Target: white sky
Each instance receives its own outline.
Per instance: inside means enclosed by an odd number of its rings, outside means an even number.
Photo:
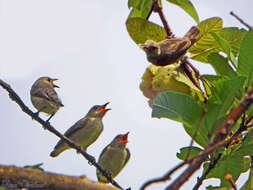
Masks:
[[[88,152],[98,158],[101,150],[118,134],[130,131],[128,147],[131,153],[131,158],[128,164],[115,180],[124,187],[131,187],[136,190],[148,179],[162,175],[168,170],[180,162],[175,156],[181,147],[188,146],[190,140],[179,123],[173,122],[166,119],[159,119],[151,118],[151,110],[148,106],[147,101],[139,89],[141,77],[148,65],[145,55],[131,39],[126,30],[125,22],[129,12],[126,0],[93,1],[77,0],[0,0],[0,78],[9,83],[29,107],[35,110],[31,105],[29,93],[32,83],[41,76],[48,76],[61,79],[56,83],[62,88],[57,90],[65,107],[60,110],[50,122],[63,133],[74,123],[86,114],[90,107],[96,104],[103,104],[108,101],[112,102],[108,107],[112,108],[104,118],[104,131],[97,141],[88,148]],[[0,90],[1,131],[0,146],[1,153],[0,164],[22,166],[30,164],[44,163],[43,167],[48,171],[71,175],[85,175],[90,179],[96,181],[95,168],[90,166],[82,157],[72,150],[68,150],[55,159],[48,156],[58,140],[56,136],[46,131],[37,123],[23,113],[17,105],[9,100],[6,91]],[[243,27],[228,12],[233,11],[250,24],[253,13],[248,9],[253,6],[253,0],[247,0],[240,1],[234,0],[211,0],[199,1],[193,0],[201,20],[215,16],[223,18],[225,26],[234,26]],[[192,18],[179,8],[164,1],[166,15],[174,33],[178,36],[182,36],[191,26],[195,24]],[[202,74],[212,73],[211,67],[203,64],[195,64]],[[196,182],[196,175],[181,189],[191,189]],[[152,186],[148,189],[156,189],[164,187],[166,184]],[[241,183],[247,178],[242,176]],[[152,17],[155,21],[158,17]]]

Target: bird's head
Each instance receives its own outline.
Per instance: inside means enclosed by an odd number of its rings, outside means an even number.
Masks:
[[[88,117],[98,117],[102,118],[106,113],[107,111],[111,110],[110,108],[106,108],[106,106],[110,103],[108,102],[103,105],[96,105],[91,108],[87,114]]]
[[[115,147],[125,147],[128,142],[128,136],[129,132],[125,133],[127,134],[121,134],[116,136],[112,142],[111,145]]]
[[[147,56],[157,56],[161,54],[161,50],[159,46],[158,47],[157,42],[151,40],[147,40],[144,44],[139,45],[141,49],[142,49],[146,52]]]
[[[53,79],[49,77],[43,77],[39,78],[36,82],[40,82],[49,84],[50,85],[54,88],[59,88],[59,86],[55,85],[54,82],[55,81],[59,80],[57,79]]]

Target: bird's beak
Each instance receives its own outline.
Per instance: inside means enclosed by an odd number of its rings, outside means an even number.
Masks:
[[[129,132],[128,132],[122,136],[121,137],[120,142],[123,144],[127,144],[128,142],[128,136]]]
[[[57,81],[59,79],[52,79],[51,82],[51,86],[52,84],[53,88],[61,88],[53,83],[55,82],[53,81]]]
[[[99,108],[99,111],[102,112],[106,113],[107,111],[112,110],[110,108],[106,109],[106,106],[111,102],[108,102],[106,103]]]
[[[139,44],[138,46],[145,51],[149,51],[149,49],[148,45],[144,44]]]

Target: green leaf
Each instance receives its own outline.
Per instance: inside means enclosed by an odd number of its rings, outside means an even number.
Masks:
[[[221,186],[230,186],[229,182],[225,179],[226,174],[231,174],[234,181],[236,181],[240,175],[242,173],[243,173],[246,167],[248,168],[250,167],[250,163],[248,158],[245,158],[237,156],[226,156],[219,160],[219,161],[215,167],[207,176],[207,178],[219,178],[221,181]]]
[[[189,150],[190,150],[190,153],[188,159],[190,159],[196,156],[201,152],[203,151],[203,150],[197,147],[193,147],[195,146],[191,147],[185,147],[181,148],[179,153],[176,154],[177,158],[182,159],[180,160],[185,160]]]
[[[224,53],[226,53],[229,57],[230,51],[230,47],[228,42],[220,36],[217,34],[213,32],[210,32],[210,33],[214,38]]]
[[[130,8],[134,8],[131,11],[131,12],[128,18],[132,18],[137,17],[141,18],[146,19],[148,15],[151,10],[152,2],[152,0],[129,0],[128,3],[128,7]]]
[[[216,49],[218,48],[215,40],[210,33],[211,32],[217,33],[217,32],[221,31],[222,27],[222,19],[217,17],[213,17],[203,21],[197,26],[200,30],[200,33],[197,38],[197,42],[189,49],[189,52],[193,54],[191,57],[197,60],[197,57],[202,55],[203,54],[207,54],[209,52],[215,52],[219,51]]]
[[[180,7],[185,11],[198,23],[199,23],[199,18],[196,10],[190,0],[167,0],[167,1],[176,5]]]
[[[166,39],[167,34],[163,27],[157,25],[144,19],[140,18],[129,18],[126,23],[127,29],[128,32],[130,36],[136,44],[142,44],[146,42],[146,40],[161,41],[165,39]]]
[[[237,57],[238,55],[241,42],[247,32],[243,29],[239,29],[235,27],[229,27],[227,28],[223,28],[219,33],[219,35],[229,43],[232,53]]]
[[[207,61],[212,65],[215,70],[217,74],[218,75],[222,76],[226,76],[230,78],[236,77],[237,75],[236,73],[229,64],[225,58],[217,53],[210,53],[207,57]]]
[[[211,32],[211,34],[214,38],[216,41],[218,45],[221,49],[221,51],[222,51],[227,54],[228,59],[229,59],[235,68],[237,68],[237,64],[238,65],[233,54],[231,50],[230,45],[228,42],[229,41],[227,41],[219,35],[215,33]]]
[[[239,75],[244,76],[247,78],[247,83],[246,81],[247,87],[251,85],[253,81],[253,43],[253,31],[249,31],[245,36],[241,44],[238,61],[238,69],[237,71]]]
[[[240,148],[237,150],[237,154],[248,156],[253,156],[253,130],[250,130],[248,134],[247,134],[245,138],[241,144]]]
[[[200,125],[205,128],[209,131],[209,135],[213,135],[212,134],[215,130],[226,117],[225,117],[227,113],[233,104],[233,102],[237,94],[243,86],[245,79],[244,77],[235,77],[235,78],[228,80],[222,80],[217,82],[213,90],[212,95],[209,99],[206,104],[206,107],[207,111],[205,115],[204,122]]]
[[[163,92],[158,95],[155,99],[154,101],[152,113],[152,117],[162,118],[160,117],[162,117],[174,120],[180,122],[181,122],[190,126],[196,126],[202,114],[202,109],[195,99],[185,94],[180,93],[172,91],[166,91],[168,92]]]

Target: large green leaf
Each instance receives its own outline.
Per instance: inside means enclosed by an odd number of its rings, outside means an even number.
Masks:
[[[226,76],[230,78],[236,77],[237,75],[236,73],[229,64],[226,58],[225,58],[217,53],[210,53],[206,58],[208,63],[210,63],[216,71],[217,75],[222,76]]]
[[[129,18],[126,23],[128,34],[129,32],[130,37],[134,40],[136,44],[142,44],[146,42],[146,40],[160,41],[166,39],[167,34],[163,27],[160,26],[141,18]]]
[[[185,160],[187,155],[189,154],[188,160],[189,159],[190,159],[196,156],[201,152],[203,151],[203,150],[197,147],[193,147],[195,146],[191,147],[185,147],[181,148],[179,153],[176,154],[177,158],[182,159],[180,160]],[[190,154],[188,153],[190,150]]]
[[[253,31],[248,31],[250,32],[247,32],[241,44],[238,61],[238,70],[237,70],[239,75],[244,76],[247,78],[247,86],[249,86],[252,84],[253,80]]]
[[[197,57],[202,55],[203,54],[207,54],[209,52],[215,52],[219,51],[216,49],[218,48],[215,40],[210,33],[211,32],[220,32],[222,28],[222,19],[217,17],[213,17],[205,20],[201,22],[200,23],[197,27],[200,29],[200,33],[197,38],[197,42],[188,50],[194,55],[191,56],[192,58],[197,60]]]
[[[180,7],[185,11],[198,23],[199,23],[199,18],[196,10],[190,0],[167,0],[167,1],[176,5]]]
[[[163,92],[161,93],[156,97],[153,105],[152,116],[153,117],[161,118],[162,117],[170,119],[181,122],[188,125],[189,126],[195,127],[197,124],[202,114],[202,109],[195,99],[185,94],[180,93],[172,91],[166,91],[168,92]]]
[[[130,8],[134,8],[131,11],[131,12],[128,18],[132,18],[137,17],[141,18],[146,19],[146,18],[151,10],[152,0],[129,0],[128,3],[128,7]]]

